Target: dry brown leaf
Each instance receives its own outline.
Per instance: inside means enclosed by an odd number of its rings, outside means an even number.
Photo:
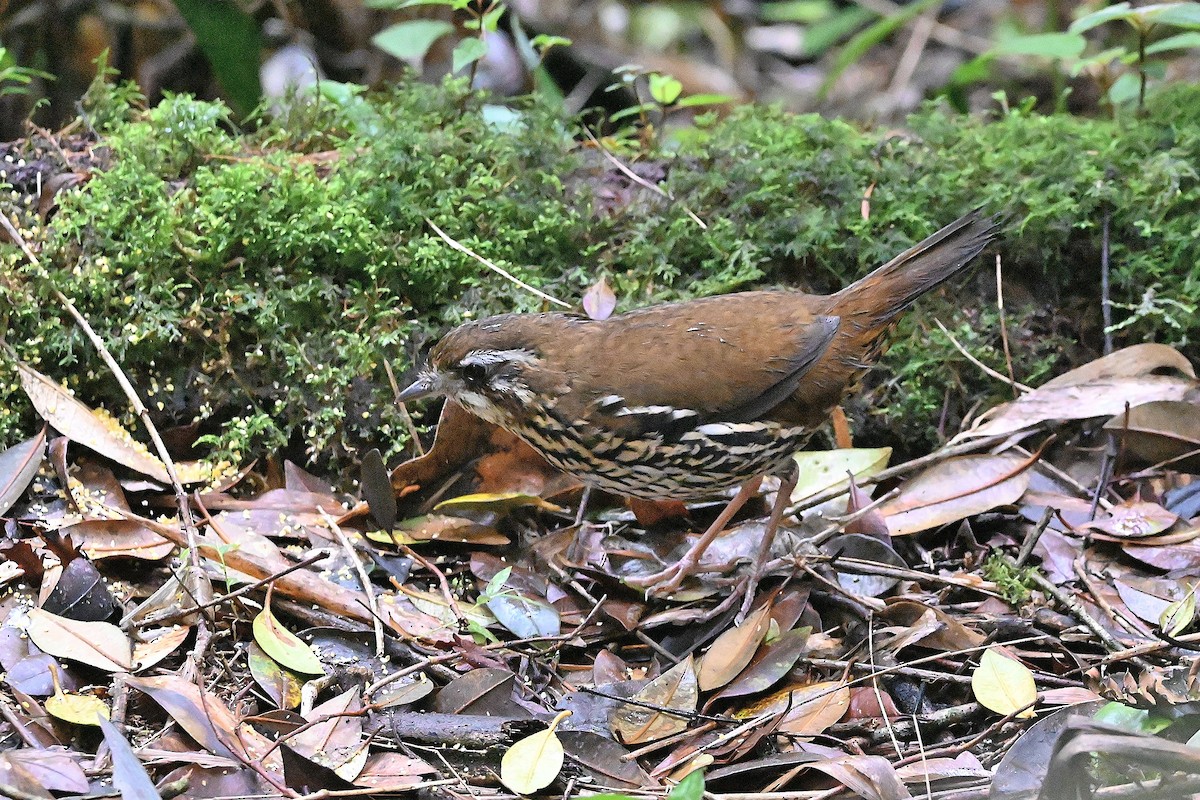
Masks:
[[[142,640],[134,643],[133,652],[134,671],[140,671],[153,666],[176,650],[187,638],[191,630],[188,626],[178,625],[171,628],[141,631]]]
[[[1170,346],[1157,343],[1144,343],[1127,347],[1092,361],[1046,382],[1041,388],[1050,388],[1087,383],[1097,380],[1121,377],[1133,377],[1150,374],[1162,369],[1174,369],[1191,378],[1197,378],[1193,367],[1186,357]]]
[[[46,452],[46,430],[44,426],[39,434],[0,453],[0,515],[4,514],[21,496],[32,481],[44,460]]]
[[[1116,540],[1135,539],[1157,535],[1167,530],[1174,525],[1179,518],[1158,504],[1149,501],[1133,500],[1114,507],[1102,517],[1080,526],[1080,530],[1104,533]]]
[[[724,686],[736,677],[749,663],[767,631],[770,618],[770,604],[766,604],[749,615],[740,625],[725,631],[715,640],[702,659],[697,679],[700,691],[710,691]]]
[[[135,558],[156,561],[167,557],[175,548],[174,544],[140,522],[132,519],[90,519],[61,529],[61,533],[70,537],[88,557],[94,560],[112,557]]]
[[[353,781],[364,766],[368,753],[363,744],[364,719],[360,712],[363,708],[359,687],[353,687],[315,707],[305,716],[313,724],[296,733],[288,742],[297,752],[319,764],[334,770],[338,775],[346,780]]]
[[[806,767],[820,771],[833,778],[864,800],[909,800],[912,796],[904,785],[895,769],[887,759],[880,756],[860,755],[848,755],[823,760],[805,765]]]
[[[165,483],[170,481],[164,464],[143,445],[137,441],[110,415],[90,408],[76,399],[62,386],[18,360],[16,364],[22,385],[35,409],[51,426],[70,439],[133,470]]]
[[[1177,401],[1185,399],[1196,386],[1195,380],[1159,375],[1097,379],[1084,383],[1039,388],[1022,396],[1018,400],[995,407],[982,415],[970,429],[959,434],[951,441],[959,442],[965,439],[1002,435],[1031,430],[1042,423],[1054,420],[1077,420],[1112,416],[1122,413],[1127,406],[1132,407],[1155,401]]]
[[[805,736],[811,736],[819,734],[842,718],[850,704],[850,691],[845,681],[823,681],[790,691],[790,701],[791,707],[784,715],[778,726],[779,732]]]
[[[691,656],[684,660],[648,684],[630,699],[637,702],[622,704],[613,715],[610,725],[613,732],[621,742],[628,744],[638,744],[664,738],[685,729],[697,706],[699,690]],[[671,709],[680,713],[672,713],[661,709]]]
[[[944,461],[929,468],[904,485],[899,496],[881,506],[879,510],[886,519],[891,535],[896,536],[916,533],[966,518],[1018,500],[1029,484],[1028,459],[1011,454],[985,455],[962,456]]]
[[[1192,472],[1200,470],[1200,432],[1200,405],[1191,402],[1173,401],[1156,401],[1134,407],[1113,417],[1103,426],[1117,436],[1130,453],[1152,464],[1167,463],[1174,470]]]
[[[74,660],[99,669],[109,671],[130,671],[133,667],[132,644],[127,635],[114,625],[106,622],[81,622],[56,615],[39,608],[29,610],[27,632],[35,644],[44,651],[58,657]]]

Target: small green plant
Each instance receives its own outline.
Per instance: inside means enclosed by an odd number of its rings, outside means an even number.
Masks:
[[[53,76],[43,71],[19,65],[6,48],[0,46],[0,98],[11,95],[27,94],[31,83],[36,79],[53,80]]]
[[[1000,594],[1008,602],[1014,605],[1019,605],[1029,599],[1033,585],[1032,577],[1037,572],[1035,567],[1014,568],[999,554],[992,554],[984,564],[982,572],[985,578],[995,583]]]
[[[398,10],[417,6],[436,6],[448,9],[455,15],[465,14],[460,27],[476,34],[460,39],[453,49],[451,73],[456,73],[470,66],[470,84],[474,85],[475,78],[479,63],[487,54],[489,48],[488,37],[498,31],[501,18],[509,11],[508,4],[501,0],[368,0],[368,7]],[[388,54],[405,61],[420,62],[438,40],[454,32],[456,28],[453,23],[440,19],[416,19],[401,22],[387,28],[374,36],[372,40],[375,45]],[[514,20],[514,33],[530,71],[538,73],[544,55],[552,46],[570,45],[570,40],[558,36],[538,35],[529,40]]]
[[[1127,2],[1122,2],[1082,16],[1071,24],[1066,32],[1048,32],[1014,36],[999,42],[993,49],[961,68],[954,82],[961,83],[987,76],[989,63],[999,56],[1033,56],[1051,60],[1060,66],[1071,76],[1087,75],[1095,81],[1113,109],[1135,103],[1138,114],[1144,113],[1148,80],[1165,76],[1165,63],[1150,57],[1200,48],[1200,2],[1159,3],[1134,8]],[[1118,44],[1087,55],[1088,42],[1084,34],[1110,22],[1123,22],[1133,31],[1135,40]],[[1154,38],[1162,32],[1171,34],[1159,39]]]
[[[627,64],[613,69],[617,80],[605,90],[610,92],[624,89],[632,93],[636,100],[635,105],[620,110],[609,116],[609,123],[617,123],[637,116],[643,145],[648,146],[654,142],[654,134],[672,112],[684,109],[730,102],[729,96],[718,94],[702,94],[682,96],[683,84],[675,77],[655,71],[648,71],[636,64]]]

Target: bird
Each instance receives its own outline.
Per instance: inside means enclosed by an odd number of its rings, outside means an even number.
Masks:
[[[998,234],[998,223],[976,208],[847,287],[829,296],[789,289],[754,290],[650,306],[598,320],[571,313],[511,313],[463,323],[436,342],[414,382],[397,396],[401,403],[437,394],[524,440],[553,465],[593,488],[636,498],[695,500],[740,487],[728,505],[684,556],[666,569],[626,582],[657,595],[671,595],[699,568],[702,554],[769,474],[779,475],[782,481],[745,593],[747,604],[797,479],[793,458],[880,356],[899,317],[921,296],[966,268]]]

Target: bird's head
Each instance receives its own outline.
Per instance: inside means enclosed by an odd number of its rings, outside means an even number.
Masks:
[[[530,336],[526,322],[534,315],[506,315],[464,324],[447,334],[431,351],[427,365],[419,372],[417,380],[400,394],[399,401],[407,401],[433,395],[442,395],[456,402],[472,413],[492,423],[508,428],[507,421],[528,413],[528,409],[547,388],[544,383],[552,377],[535,336]]]

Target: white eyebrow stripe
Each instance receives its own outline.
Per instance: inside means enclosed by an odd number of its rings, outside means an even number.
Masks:
[[[537,360],[536,356],[530,351],[523,349],[511,349],[507,350],[475,350],[463,357],[459,363],[459,367],[476,366],[491,366],[501,363],[517,363],[534,364]]]

